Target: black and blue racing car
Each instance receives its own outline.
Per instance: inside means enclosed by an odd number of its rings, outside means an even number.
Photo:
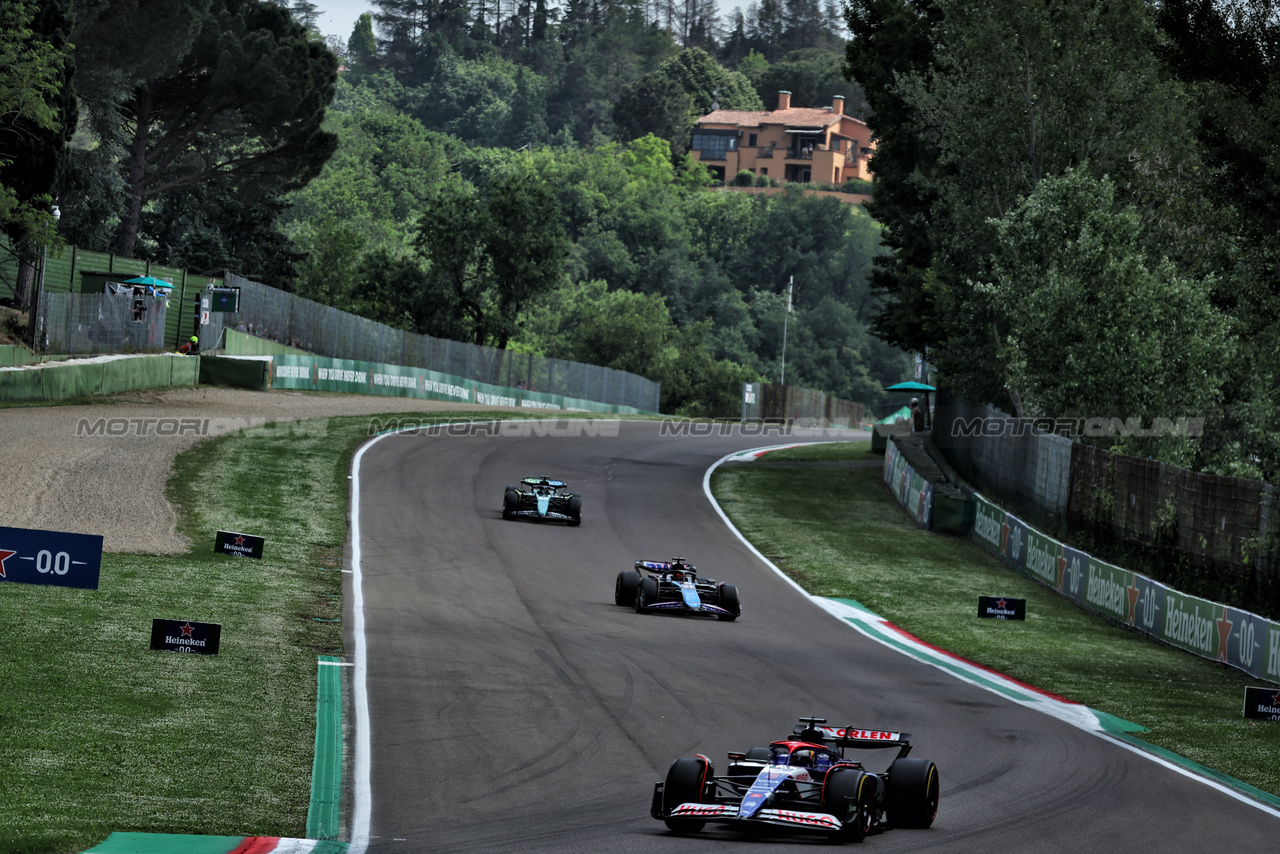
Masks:
[[[679,556],[669,561],[636,560],[633,570],[619,572],[615,584],[615,605],[632,606],[637,613],[668,611],[714,615],[723,621],[733,621],[741,615],[741,606],[736,585],[717,582],[714,578],[699,577],[696,568]]]
[[[578,526],[581,522],[581,496],[576,493],[562,491],[568,486],[565,482],[543,476],[522,478],[520,487],[508,486],[505,491],[502,513],[504,519],[527,518],[542,520],[564,521],[571,526]]]
[[[655,783],[650,814],[678,833],[698,833],[708,821],[755,832],[796,831],[825,834],[832,843],[860,842],[870,834],[893,828],[930,828],[937,814],[940,788],[937,769],[932,761],[908,757],[911,747],[909,733],[827,726],[824,718],[802,717],[790,737],[741,753],[729,752],[727,774],[717,777],[710,759],[703,755],[676,760],[663,782]],[[872,772],[844,754],[845,748],[870,749],[896,748],[898,753],[884,772]]]

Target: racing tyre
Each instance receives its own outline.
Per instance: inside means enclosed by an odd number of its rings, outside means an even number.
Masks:
[[[874,796],[875,782],[869,774],[851,769],[834,769],[829,773],[822,792],[823,811],[835,816],[842,824],[841,830],[830,833],[828,837],[831,842],[838,844],[862,842],[870,831],[875,816],[875,803]]]
[[[647,605],[656,602],[658,598],[658,584],[655,578],[646,576],[639,581],[636,595],[634,599],[634,608],[637,613],[646,613],[645,609]]]
[[[717,615],[719,620],[726,621],[731,621],[736,620],[741,613],[741,608],[738,593],[735,585],[729,584],[721,584],[719,588],[719,605],[724,608],[730,611],[730,615]]]
[[[615,586],[615,604],[621,606],[634,606],[637,591],[641,578],[639,573],[632,571],[621,571],[618,575]]]
[[[886,810],[888,819],[894,827],[909,828],[929,828],[937,815],[940,790],[938,773],[935,764],[931,761],[914,758],[898,758],[889,767],[886,791]]]
[[[578,526],[581,522],[580,513],[581,515],[581,496],[577,494],[573,494],[569,497],[568,504],[569,515],[573,518],[567,524],[571,526]]]
[[[513,518],[514,513],[519,507],[519,492],[514,487],[508,486],[505,491],[503,509],[503,519],[509,519]]]
[[[662,811],[664,815],[681,804],[693,802],[701,803],[705,784],[710,772],[710,766],[700,758],[680,758],[672,765],[667,775],[663,790]],[[665,823],[669,829],[681,833],[699,833],[706,823],[698,820],[665,818]]]

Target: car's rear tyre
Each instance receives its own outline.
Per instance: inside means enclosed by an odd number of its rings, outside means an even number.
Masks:
[[[634,606],[637,591],[641,578],[640,573],[625,570],[618,573],[615,585],[615,604],[621,606]]]
[[[886,792],[886,811],[889,822],[895,827],[906,828],[929,828],[936,817],[940,795],[939,777],[935,764],[928,760],[908,757],[896,759],[888,769]]]
[[[663,789],[662,813],[666,815],[679,805],[693,802],[702,803],[705,784],[710,774],[710,766],[700,758],[686,758],[677,759],[669,769]],[[704,828],[705,821],[686,819],[665,818],[665,823],[669,829],[681,833],[698,833]]]
[[[735,585],[729,584],[721,584],[719,588],[719,606],[729,611],[729,615],[717,615],[721,621],[734,621],[741,613],[741,607],[738,592]]]
[[[656,579],[650,576],[646,576],[641,579],[639,583],[634,601],[634,608],[637,613],[646,613],[646,606],[657,601],[658,597],[658,584]]]
[[[508,486],[505,491],[504,497],[503,512],[504,519],[512,519],[515,511],[519,509],[519,492],[514,487]]]
[[[571,526],[577,526],[581,524],[581,496],[577,494],[570,494],[568,502],[569,515],[573,518],[567,523]]]
[[[828,834],[829,841],[838,844],[862,842],[869,832],[875,815],[874,782],[871,775],[856,770],[838,768],[829,772],[822,794],[823,811],[836,817],[842,824],[841,830]]]

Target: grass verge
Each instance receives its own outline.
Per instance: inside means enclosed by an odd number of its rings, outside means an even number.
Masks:
[[[854,599],[925,641],[1030,684],[1147,728],[1138,738],[1265,791],[1280,795],[1280,725],[1242,718],[1244,686],[1258,684],[1243,673],[1154,642],[1083,611],[1050,590],[1002,565],[970,540],[926,532],[907,516],[883,483],[881,468],[843,468],[724,466],[712,476],[712,492],[736,527],[765,555],[813,595]],[[829,446],[773,452],[763,460],[871,459],[866,442]],[[984,594],[1027,599],[1026,622],[977,619],[977,598]]]
[[[0,583],[0,854],[67,854],[88,849],[115,831],[305,837],[314,746],[317,654],[342,654],[341,558],[347,527],[349,461],[357,445],[369,437],[371,422],[428,423],[475,419],[477,412],[354,417],[267,425],[202,443],[177,458],[168,488],[192,552],[178,556],[104,554],[98,591]],[[180,619],[222,624],[221,649],[216,657],[149,650],[152,618]],[[262,560],[214,555],[213,538],[218,529],[266,536]]]

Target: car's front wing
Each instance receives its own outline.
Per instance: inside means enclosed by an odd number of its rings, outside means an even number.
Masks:
[[[766,824],[794,829],[803,829],[826,832],[841,830],[842,824],[835,816],[825,813],[778,809],[761,809],[752,818],[739,818],[739,806],[732,804],[685,803],[677,806],[664,818],[700,820],[730,824],[751,825]]]
[[[668,600],[645,604],[645,610],[667,610],[686,611],[694,613],[705,613],[719,615],[723,614],[732,616],[732,612],[720,606],[706,603],[702,603],[696,608],[691,608],[682,600]]]
[[[539,514],[536,509],[521,509],[508,512],[511,517],[523,517],[543,519],[548,519],[558,521],[574,521],[574,517],[565,513],[560,512],[553,510],[549,510],[544,514]]]

